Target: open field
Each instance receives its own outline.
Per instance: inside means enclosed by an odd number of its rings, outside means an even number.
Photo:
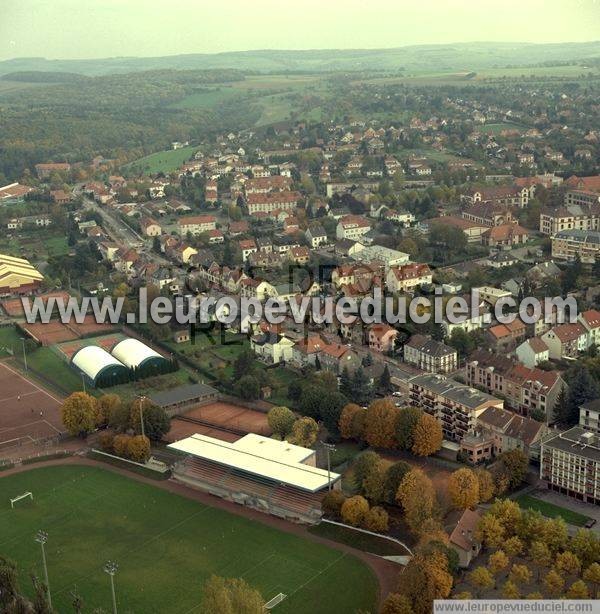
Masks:
[[[11,231],[5,235],[0,237],[0,252],[11,256],[25,258],[34,263],[46,260],[49,257],[65,255],[69,253],[69,248],[66,235],[47,229],[42,230],[38,229],[33,230]]]
[[[11,356],[15,353],[22,350],[22,344],[20,335],[14,326],[7,326],[5,327],[0,327],[0,358]]]
[[[101,566],[108,560],[117,561],[116,590],[120,611],[136,614],[200,613],[202,584],[210,574],[242,578],[260,590],[266,600],[283,591],[289,597],[277,607],[278,614],[340,614],[357,610],[374,611],[377,590],[375,576],[362,562],[348,555],[256,522],[207,506],[98,468],[70,466],[55,466],[36,469],[0,479],[0,500],[2,504],[0,528],[0,552],[18,562],[22,586],[29,588],[27,575],[31,569],[42,577],[40,551],[32,536],[41,527],[49,533],[46,551],[54,606],[61,612],[70,609],[72,589],[76,586],[89,610],[110,607],[110,583]],[[8,498],[27,491],[33,492],[35,501],[22,501],[13,511],[8,505]]]
[[[8,365],[0,362],[0,455],[2,447],[26,443],[34,440],[52,437],[63,431],[59,410],[61,403],[59,399],[19,373]]]
[[[136,160],[123,168],[132,172],[138,172],[154,174],[159,172],[168,173],[177,169],[187,160],[192,157],[199,148],[196,146],[188,146],[180,149],[160,151]]]
[[[569,524],[583,527],[590,518],[584,515],[562,507],[550,503],[529,495],[520,495],[515,499],[522,508],[527,508],[539,511],[545,516],[550,518],[561,517]]]

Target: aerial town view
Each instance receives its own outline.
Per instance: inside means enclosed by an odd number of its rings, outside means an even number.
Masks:
[[[600,612],[600,3],[596,0],[399,0],[205,3],[199,0],[0,0],[0,614],[415,614],[537,612]]]

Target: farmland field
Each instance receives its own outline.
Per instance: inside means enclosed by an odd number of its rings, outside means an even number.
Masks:
[[[61,612],[70,610],[74,587],[84,600],[86,611],[101,607],[108,612],[111,600],[109,579],[102,569],[106,560],[115,560],[119,566],[115,579],[119,611],[135,614],[200,613],[203,583],[212,573],[227,577],[241,577],[258,589],[266,600],[281,592],[289,596],[277,608],[278,614],[340,614],[357,610],[374,611],[377,589],[375,577],[366,565],[349,555],[255,522],[98,468],[85,466],[57,466],[34,469],[24,473],[0,478],[0,500],[2,504],[0,528],[0,553],[18,562],[21,585],[29,590],[28,572],[32,571],[43,578],[39,547],[32,538],[38,529],[45,529],[49,534],[46,552],[54,607]],[[23,501],[13,511],[8,504],[8,498],[27,491],[34,492],[34,501]]]

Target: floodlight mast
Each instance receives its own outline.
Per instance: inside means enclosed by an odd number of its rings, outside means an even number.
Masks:
[[[104,566],[104,571],[110,576],[111,582],[111,586],[113,609],[113,614],[118,614],[117,611],[116,593],[115,590],[114,577],[118,569],[118,564],[113,561],[107,561]]]
[[[336,450],[335,444],[331,444],[321,441],[321,445],[325,448],[327,455],[327,460],[328,482],[328,491],[331,491],[331,470],[330,457],[330,453]]]
[[[35,536],[35,541],[39,543],[41,547],[46,589],[48,602],[49,607],[52,608],[52,604],[51,597],[48,573],[46,557],[45,552],[45,545],[47,541],[48,537],[48,532],[39,529]]]

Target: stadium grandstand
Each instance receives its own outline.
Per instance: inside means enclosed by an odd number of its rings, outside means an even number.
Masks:
[[[22,295],[33,293],[39,290],[43,275],[32,266],[28,260],[0,254],[0,296]]]
[[[170,449],[186,454],[186,458],[174,467],[174,477],[183,482],[225,499],[274,515],[298,522],[315,523],[321,519],[321,501],[329,488],[341,489],[341,475],[316,467],[314,450],[254,434],[249,434],[231,443],[200,434],[196,434],[168,445]]]
[[[101,347],[94,345],[89,345],[81,348],[71,357],[71,366],[83,374],[89,384],[93,387],[107,387],[128,382],[130,379],[130,370],[122,363]]]

